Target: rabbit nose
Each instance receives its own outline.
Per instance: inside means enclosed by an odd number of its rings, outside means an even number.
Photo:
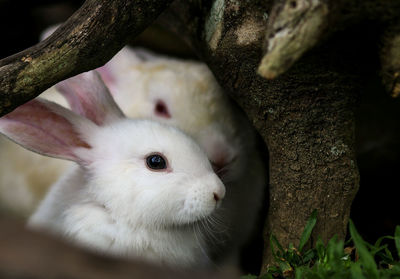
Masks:
[[[217,185],[213,184],[217,187],[213,189],[212,193],[214,201],[218,204],[221,203],[221,202],[225,195],[225,186],[219,181],[215,183]]]

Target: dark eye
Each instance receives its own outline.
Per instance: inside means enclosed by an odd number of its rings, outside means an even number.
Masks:
[[[146,159],[146,163],[149,169],[156,170],[160,170],[165,169],[167,168],[167,164],[166,161],[163,156],[162,156],[158,154],[151,154],[153,155],[149,155]]]
[[[171,116],[167,106],[164,101],[160,100],[158,100],[155,105],[155,106],[154,110],[156,115],[162,117],[167,118],[171,118]]]

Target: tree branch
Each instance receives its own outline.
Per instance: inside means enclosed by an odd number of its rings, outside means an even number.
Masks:
[[[6,58],[0,61],[0,116],[35,97],[49,87],[62,80],[82,72],[90,70],[103,65],[117,52],[125,45],[130,36],[135,36],[145,29],[173,0],[87,0],[79,10],[51,36],[47,39],[34,46],[19,53]]]
[[[392,97],[396,97],[400,96],[400,23],[395,21],[388,29],[384,35],[383,40],[383,47],[381,51],[382,75],[383,84]]]
[[[329,9],[326,1],[322,0],[313,1],[309,0],[288,0],[284,1],[277,1],[272,9],[269,17],[268,26],[265,37],[265,54],[258,68],[258,73],[265,78],[272,79],[283,73],[307,51],[315,45],[319,40],[328,23],[327,16]]]
[[[355,25],[364,20],[374,21],[376,25],[383,24],[396,25],[389,23],[397,19],[400,8],[399,1],[351,0],[275,0],[274,4],[268,17],[268,23],[263,46],[264,52],[263,57],[258,67],[258,72],[263,78],[272,79],[287,71],[304,54],[315,46],[326,40],[336,32]],[[383,58],[384,66],[384,81],[389,87],[393,85],[393,77],[390,79],[388,74],[393,68],[388,59]],[[387,46],[384,51],[392,54],[395,49],[396,42],[393,30],[396,28],[391,28],[391,34],[392,40],[385,38]]]

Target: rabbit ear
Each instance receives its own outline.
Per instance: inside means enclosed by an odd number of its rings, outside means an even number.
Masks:
[[[55,24],[57,25],[53,25],[48,27],[43,31],[42,32],[40,35],[40,41],[42,41],[46,39],[51,35],[52,35],[57,28],[60,27],[61,24]]]
[[[63,81],[56,85],[56,89],[61,92],[68,102],[73,111],[91,120],[95,123],[100,126],[110,123],[119,119],[124,118],[124,115],[112,97],[108,89],[102,80],[99,74],[95,71],[89,71]]]
[[[85,154],[83,152],[75,152],[77,148],[91,149],[90,145],[80,137],[79,130],[88,130],[86,125],[95,126],[93,123],[52,102],[43,99],[37,98],[17,108],[10,113],[0,118],[0,132],[12,140],[26,148],[41,154],[54,157],[80,162],[89,161],[75,153]],[[84,124],[87,129],[81,129]]]
[[[122,49],[107,63],[103,66],[96,69],[98,71],[106,85],[111,89],[111,95],[119,94],[118,89],[114,90],[118,85],[118,83],[122,82],[121,77],[125,73],[132,71],[137,71],[136,66],[137,67],[148,61],[159,59],[160,57],[144,49],[138,48],[131,48],[126,46]]]

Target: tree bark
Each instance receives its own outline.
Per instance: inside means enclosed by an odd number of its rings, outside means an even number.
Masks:
[[[79,10],[73,15],[47,39],[28,49],[0,61],[0,117],[20,105],[32,99],[57,82],[80,73],[101,66],[105,63],[124,46],[130,37],[137,35],[143,31],[173,0],[152,0],[148,1],[136,0],[87,0]]]
[[[383,46],[381,50],[380,56],[382,65],[382,79],[387,91],[391,94],[392,97],[396,97],[400,96],[400,20],[397,20],[387,28],[383,35]]]
[[[270,193],[269,210],[264,230],[265,240],[263,272],[272,261],[269,246],[269,237],[273,232],[284,247],[291,243],[297,244],[305,224],[313,209],[319,209],[318,222],[312,237],[314,243],[319,235],[325,242],[336,233],[341,238],[345,238],[350,207],[358,188],[359,180],[354,147],[354,111],[359,90],[361,70],[356,65],[360,65],[360,56],[355,52],[353,36],[341,37],[329,41],[300,60],[287,73],[276,79],[269,81],[256,74],[259,63],[263,54],[263,43],[267,16],[271,3],[261,2],[244,3],[217,1],[209,8],[194,1],[189,6],[179,1],[172,4],[168,15],[163,15],[162,22],[166,23],[178,18],[181,23],[168,26],[178,34],[186,36],[187,41],[208,64],[221,84],[243,109],[252,121],[266,143],[270,154]]]
[[[270,205],[264,232],[266,245],[263,268],[264,272],[271,260],[268,238],[272,232],[280,241],[286,247],[290,243],[297,245],[307,219],[313,209],[318,209],[318,221],[312,236],[312,244],[320,236],[325,243],[335,234],[344,239],[352,202],[358,189],[359,181],[355,152],[354,110],[359,89],[350,80],[359,78],[329,65],[313,60],[322,58],[312,56],[303,60],[290,71],[296,79],[285,76],[279,79],[277,88],[274,83],[265,97],[264,102],[270,104],[263,109],[264,119],[258,117],[256,125],[268,144],[270,156]]]
[[[400,2],[387,0],[383,1],[369,0],[275,0],[269,15],[264,42],[264,55],[258,68],[258,73],[265,78],[272,79],[288,70],[302,55],[317,45],[323,42],[337,31],[358,25],[363,21],[373,21],[376,26],[382,25],[386,29],[383,41],[384,49],[383,53],[389,57],[388,59],[382,58],[384,75],[383,80],[385,84],[389,78],[391,71],[400,67],[399,63],[395,55],[391,55],[397,52],[398,44],[398,32],[400,28],[398,17],[398,13],[400,10]],[[396,61],[389,62],[392,58]]]

